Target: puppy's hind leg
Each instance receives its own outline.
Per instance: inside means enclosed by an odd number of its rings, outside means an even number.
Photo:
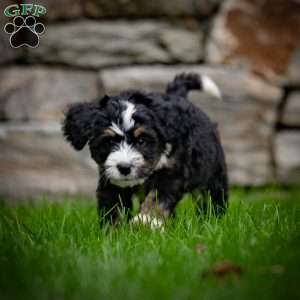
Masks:
[[[210,196],[213,206],[214,210],[217,215],[224,213],[227,207],[228,203],[228,185],[227,178],[226,174],[220,174],[216,175],[209,181],[207,189],[208,189],[208,195]]]

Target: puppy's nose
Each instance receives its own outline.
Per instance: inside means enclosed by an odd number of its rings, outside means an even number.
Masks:
[[[127,163],[121,163],[117,165],[117,167],[119,171],[122,175],[128,175],[130,173],[131,169],[131,165]]]

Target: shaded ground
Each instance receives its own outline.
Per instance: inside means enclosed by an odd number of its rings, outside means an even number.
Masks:
[[[148,230],[142,226],[135,228],[125,222],[116,227],[109,226],[99,229],[95,201],[71,201],[67,199],[56,203],[47,201],[16,206],[0,205],[0,299],[193,299],[295,299],[300,297],[298,285],[300,276],[300,188],[285,190],[272,188],[247,191],[233,189],[229,210],[223,218],[218,219],[210,213],[199,217],[189,197],[183,201],[174,220],[169,221],[164,232]]]

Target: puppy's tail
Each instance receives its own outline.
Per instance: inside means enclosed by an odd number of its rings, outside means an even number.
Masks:
[[[173,81],[168,84],[166,90],[166,94],[174,94],[185,98],[190,90],[199,90],[211,95],[219,99],[222,99],[221,91],[213,80],[209,77],[205,75],[199,75],[195,73],[183,73],[176,75]]]

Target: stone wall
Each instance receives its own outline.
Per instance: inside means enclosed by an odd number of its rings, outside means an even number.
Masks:
[[[113,94],[127,88],[142,88],[148,90],[163,90],[166,83],[178,72],[193,71],[209,75],[217,82],[223,93],[223,102],[203,97],[198,93],[192,93],[190,99],[218,122],[227,157],[231,184],[240,185],[261,185],[273,183],[287,184],[300,182],[300,2],[295,0],[176,0],[172,1],[120,0],[42,0],[27,2],[43,4],[48,12],[42,20],[46,26],[46,31],[41,37],[39,46],[34,49],[24,48],[12,49],[8,42],[9,36],[0,29],[0,196],[18,199],[26,199],[45,194],[94,194],[97,178],[96,166],[90,158],[87,149],[77,153],[62,139],[60,124],[66,106],[77,101],[88,101],[104,94]],[[0,6],[1,11],[12,1],[2,0]],[[1,16],[0,23],[1,27],[11,19]]]

